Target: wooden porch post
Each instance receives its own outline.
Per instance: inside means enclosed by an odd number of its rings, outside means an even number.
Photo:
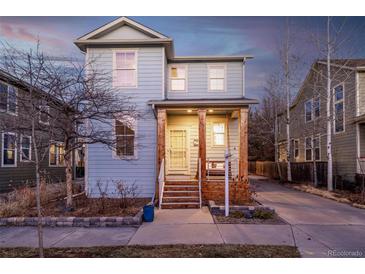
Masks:
[[[239,112],[239,181],[243,181],[242,180],[247,182],[248,176],[248,108],[241,108]]]
[[[201,177],[202,181],[206,181],[206,110],[204,109],[200,109],[198,110],[199,122],[199,157],[201,160]]]
[[[157,178],[159,174],[162,160],[163,159],[165,158],[165,137],[166,117],[166,109],[158,109],[157,112]],[[157,197],[159,194],[158,180],[157,180],[156,193]],[[165,159],[165,163],[166,165],[166,161]]]

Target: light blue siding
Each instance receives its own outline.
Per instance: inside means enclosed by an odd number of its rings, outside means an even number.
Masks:
[[[121,96],[131,97],[130,102],[136,105],[143,118],[137,121],[137,159],[133,160],[123,160],[113,157],[112,151],[99,144],[89,145],[87,155],[87,169],[88,193],[91,197],[100,196],[100,192],[97,186],[98,181],[104,182],[104,187],[109,180],[107,191],[111,198],[115,193],[115,186],[111,180],[122,180],[131,185],[134,181],[138,186],[138,192],[141,197],[152,197],[155,188],[156,168],[156,120],[151,107],[146,103],[150,100],[158,100],[162,99],[163,89],[163,70],[164,66],[163,49],[155,47],[137,49],[138,53],[138,87],[129,89],[119,89]],[[103,48],[88,48],[88,58],[94,58],[98,69],[102,69],[111,73],[113,61],[113,49]]]
[[[216,91],[208,91],[208,67],[209,63],[202,63],[186,63],[188,73],[187,74],[187,91],[172,91],[168,90],[167,95],[169,99],[202,99],[217,98],[221,99],[228,98],[238,98],[243,96],[243,62],[231,62],[223,63],[226,67],[226,90],[218,92]],[[167,72],[167,81],[169,81],[169,75]]]

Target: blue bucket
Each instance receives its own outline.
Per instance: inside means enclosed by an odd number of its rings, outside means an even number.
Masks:
[[[143,218],[145,222],[152,222],[154,219],[154,205],[152,204],[148,204],[143,207]]]

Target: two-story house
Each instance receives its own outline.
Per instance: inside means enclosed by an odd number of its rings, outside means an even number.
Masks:
[[[211,199],[222,200],[224,195],[225,154],[227,150],[230,155],[229,174],[231,182],[235,179],[236,184],[231,183],[231,198],[243,199],[243,190],[247,184],[247,126],[249,105],[258,102],[245,97],[245,70],[246,62],[252,56],[175,56],[173,42],[171,38],[126,17],[121,17],[77,39],[75,43],[86,55],[86,60],[93,60],[93,66],[109,73],[113,76],[112,84],[122,96],[128,96],[131,102],[137,106],[138,111],[144,114],[142,119],[126,123],[116,120],[109,134],[116,134],[119,147],[114,151],[107,149],[101,144],[87,145],[85,167],[86,188],[87,194],[91,197],[100,196],[97,183],[120,179],[129,184],[136,182],[141,197],[159,197],[163,208],[188,207],[197,207],[200,203]],[[109,184],[107,192],[112,196],[116,193],[115,185]]]
[[[34,152],[32,148],[32,139],[31,135],[29,114],[25,109],[31,103],[27,101],[28,88],[25,82],[0,69],[0,146],[1,150],[0,181],[0,192],[7,192],[27,183],[31,185],[35,183],[35,177]],[[41,165],[40,167],[42,171],[49,180],[55,182],[64,180],[65,176],[65,169],[63,161],[63,155],[64,151],[61,136],[55,136],[55,140],[50,141],[47,136],[38,131],[36,137],[44,136],[44,153],[45,157],[42,157]],[[45,105],[40,105],[40,109],[45,110],[39,112],[38,122],[37,126],[47,129],[50,123],[48,114],[49,106]]]
[[[331,86],[333,95],[330,104],[332,133],[333,175],[350,182],[355,182],[358,175],[365,174],[365,59],[344,59],[342,60],[332,60],[331,71]],[[294,162],[300,162],[327,161],[327,137],[326,96],[327,92],[326,88],[327,82],[326,62],[319,60],[313,64],[296,97],[290,109],[290,126],[291,148],[290,159]],[[286,116],[284,112],[278,116],[280,123],[279,128],[279,158],[282,162],[287,160],[286,147]]]

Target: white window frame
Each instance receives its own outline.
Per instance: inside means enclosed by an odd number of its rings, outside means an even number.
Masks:
[[[299,139],[292,139],[292,141],[293,149],[292,147],[293,153],[293,157],[296,161],[297,160],[300,158],[300,148],[299,150],[300,144]],[[295,151],[297,150],[298,152],[298,156],[295,156]],[[297,143],[297,149],[295,145],[295,144]]]
[[[113,86],[114,88],[129,89],[133,89],[138,88],[138,50],[136,49],[114,49],[112,55],[113,53]],[[133,52],[135,55],[135,79],[135,85],[131,86],[128,86],[118,85],[116,79],[117,75],[116,71],[119,70],[124,70],[122,69],[124,68],[117,69],[116,62],[116,57],[117,53],[127,53],[129,52]],[[123,69],[125,70],[129,70],[131,69]]]
[[[309,122],[313,121],[313,99],[310,99],[304,102],[304,117],[305,123],[309,123]],[[308,102],[310,103],[311,113],[311,119],[309,120],[307,120],[307,113],[306,106]]]
[[[319,96],[314,98],[313,99],[312,104],[313,120],[315,120],[321,117],[321,100]],[[315,113],[314,103],[317,99],[318,100],[319,112],[319,116],[316,116]]]
[[[58,147],[59,145],[63,145],[64,147],[64,143],[59,141],[51,141],[50,143],[48,156],[49,160],[49,167],[65,167],[65,162],[61,165],[59,162],[59,151]],[[51,145],[53,145],[54,144],[56,148],[55,154],[56,156],[56,164],[51,164],[51,159],[50,155],[51,151],[50,149]]]
[[[20,162],[30,162],[32,159],[32,140],[31,136],[27,135],[21,135],[20,142]],[[23,159],[23,137],[25,137],[29,138],[30,141],[29,146],[29,159]]]
[[[307,136],[309,137],[305,137],[304,144],[304,160],[307,162],[312,162],[313,160],[313,137],[311,136]],[[307,150],[311,149],[309,150],[311,150],[311,159],[309,160],[307,160]],[[307,148],[307,139],[311,138],[309,139],[311,139],[310,146],[310,148]]]
[[[321,136],[319,135],[312,138],[313,153],[312,151],[313,159],[311,160],[317,161],[321,161]],[[319,159],[315,159],[315,150],[316,148],[314,144],[315,144],[314,141],[316,139],[318,139],[319,156]]]
[[[112,154],[113,159],[120,160],[137,160],[138,158],[138,149],[137,151],[138,144],[137,139],[138,141],[137,135],[138,137],[138,124],[137,119],[132,119],[132,117],[130,123],[134,131],[134,155],[132,156],[119,156],[117,153],[117,148],[113,149]],[[118,119],[114,119],[113,124],[112,134],[116,141],[116,130],[115,132],[116,124],[116,120],[122,121]]]
[[[207,69],[208,87],[208,91],[211,92],[226,92],[227,88],[227,64],[215,63],[213,64],[209,64],[207,65]],[[210,76],[210,72],[211,68],[215,68],[216,67],[222,67],[224,70],[223,88],[222,90],[213,90],[211,89],[211,85],[210,80],[213,79],[222,79],[220,78],[211,78]]]
[[[49,125],[50,123],[50,107],[47,105],[40,105],[39,108],[39,118],[38,116],[39,123],[46,125]],[[48,115],[47,114],[48,121],[46,122],[41,120],[41,112],[44,112],[45,109],[47,111],[45,111]]]
[[[17,88],[13,86],[8,84],[8,83],[1,81],[0,82],[7,87],[7,97],[6,106],[6,110],[3,111],[11,115],[17,116],[18,114],[18,90]],[[12,88],[13,88],[15,92],[15,103],[16,107],[15,108],[15,112],[10,111],[9,108],[9,89]]]
[[[13,132],[3,132],[2,135],[2,140],[1,138],[2,143],[1,148],[1,166],[4,167],[17,167],[17,134]],[[14,160],[14,164],[5,164],[4,161],[4,134],[11,135],[15,136],[15,143],[14,154],[15,158]]]
[[[187,92],[188,78],[188,65],[186,64],[171,64],[168,66],[169,80],[169,91],[172,92]],[[181,68],[185,69],[185,78],[172,78],[171,73],[171,69],[173,68],[176,67],[177,69]],[[184,88],[183,90],[176,90],[172,89],[172,80],[174,80],[174,79],[178,80],[182,80],[183,79],[185,81]]]
[[[333,87],[333,125],[333,133],[336,134],[340,134],[345,132],[345,85],[343,82]],[[335,107],[337,103],[342,103],[343,105],[343,130],[341,131],[336,131],[336,114]],[[340,100],[336,101],[336,97],[335,90],[338,86],[342,86],[343,98]]]
[[[223,121],[215,120],[217,121],[213,121],[211,125],[211,141],[212,147],[224,147],[226,144],[226,122],[222,120]],[[223,138],[224,136],[223,141],[224,141],[223,144],[215,144],[215,138],[214,138],[216,133],[214,131],[214,125],[216,124],[223,124],[224,127]],[[218,133],[221,134],[223,133]]]

